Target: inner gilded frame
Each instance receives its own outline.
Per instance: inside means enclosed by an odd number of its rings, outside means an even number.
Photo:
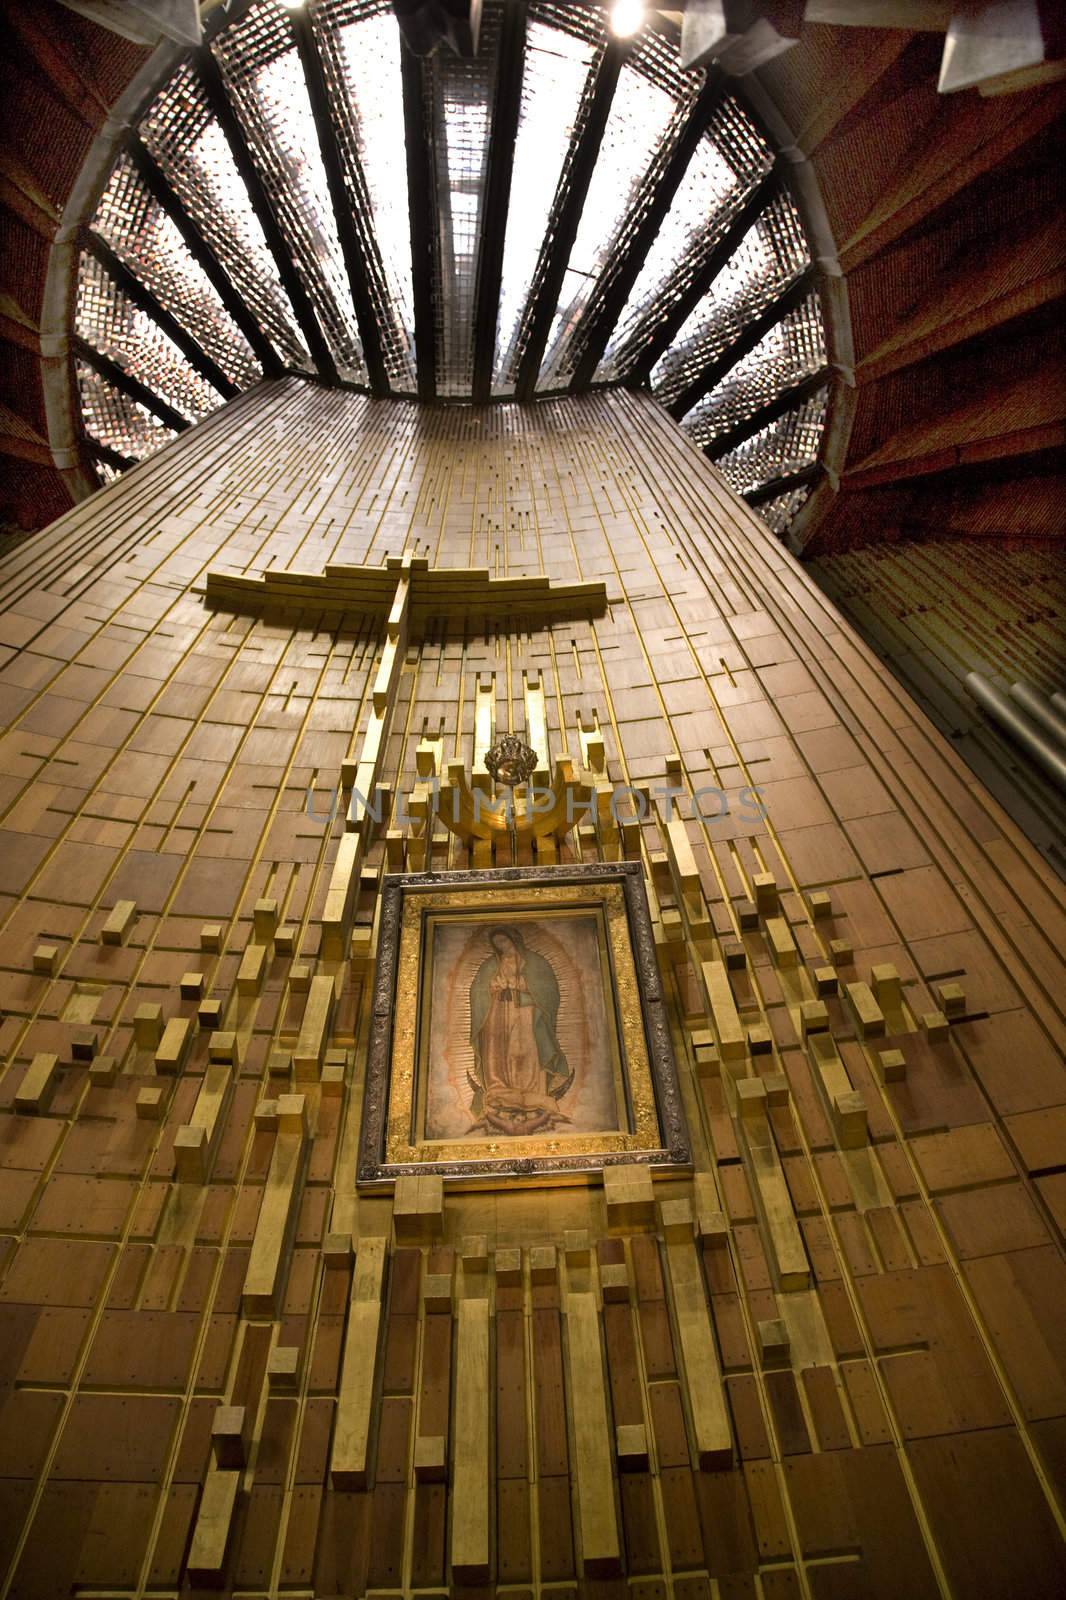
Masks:
[[[690,1156],[641,869],[636,862],[571,867],[395,875],[383,879],[381,924],[358,1175],[360,1185],[374,1185],[410,1173],[438,1173],[458,1183],[485,1185],[510,1175],[552,1181],[589,1179],[613,1161],[687,1166]]]

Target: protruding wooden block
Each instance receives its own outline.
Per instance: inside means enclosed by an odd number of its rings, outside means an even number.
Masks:
[[[747,1049],[745,1032],[740,1020],[725,964],[721,961],[713,960],[701,962],[700,973],[708,1007],[712,1016],[721,1059],[725,1061],[738,1060],[745,1057]]]
[[[325,1235],[322,1243],[321,1250],[324,1266],[328,1269],[346,1269],[351,1262],[353,1250],[353,1242],[351,1233],[331,1232]]]
[[[655,1199],[651,1173],[646,1166],[628,1162],[604,1167],[603,1175],[604,1192],[608,1227],[619,1229],[640,1229],[655,1225]]]
[[[722,953],[727,969],[733,971],[744,971],[747,966],[747,953],[745,947],[738,939],[723,940],[721,945]]]
[[[163,1019],[161,1005],[152,1003],[143,1003],[137,1007],[133,1017],[134,1041],[139,1049],[154,1049],[158,1044],[163,1034]]]
[[[306,993],[310,987],[311,979],[311,968],[305,963],[294,963],[290,969],[289,976],[289,987],[295,993]]]
[[[240,1057],[239,1042],[236,1032],[227,1031],[217,1031],[210,1036],[208,1043],[208,1055],[211,1062],[239,1065]]]
[[[161,1121],[164,1113],[166,1098],[165,1090],[160,1086],[146,1086],[138,1091],[135,1104],[136,1116],[142,1120],[155,1121]]]
[[[285,924],[278,928],[274,937],[275,953],[282,956],[292,956],[295,951],[296,942],[298,935],[298,930],[294,925]]]
[[[77,1063],[89,1063],[95,1058],[99,1040],[99,1034],[97,1030],[89,1028],[84,1028],[73,1031],[70,1042],[71,1059]]]
[[[106,945],[116,946],[124,943],[136,917],[136,902],[129,900],[119,900],[113,907],[101,930],[100,941]]]
[[[755,874],[752,880],[752,885],[755,895],[756,906],[760,915],[771,916],[777,911],[779,900],[778,889],[774,875],[770,873]]]
[[[839,981],[835,969],[831,966],[819,966],[814,971],[814,977],[817,994],[823,998],[837,995],[839,988]]]
[[[949,1024],[947,1018],[941,1010],[935,1010],[922,1015],[920,1021],[921,1027],[931,1042],[942,1042],[948,1038],[949,1030]]]
[[[115,1080],[117,1069],[117,1061],[115,1057],[110,1055],[97,1056],[89,1067],[89,1078],[91,1085],[98,1087],[111,1087]]]
[[[900,1049],[892,1048],[878,1052],[878,1057],[882,1075],[884,1082],[896,1082],[904,1080],[906,1076],[906,1057]]]
[[[694,1059],[697,1077],[704,1078],[720,1077],[721,1073],[721,1060],[717,1046],[712,1040],[705,1044],[694,1045]]]
[[[439,1435],[420,1435],[415,1439],[414,1456],[414,1474],[417,1482],[442,1482],[446,1480],[447,1470],[446,1442],[444,1437]]]
[[[522,1282],[522,1257],[520,1248],[496,1248],[493,1259],[493,1265],[497,1283],[506,1286],[520,1286]]]
[[[736,907],[739,927],[743,931],[752,931],[758,927],[759,919],[759,912],[756,903],[744,897],[736,902]]]
[[[765,1116],[767,1105],[767,1092],[763,1080],[759,1078],[739,1078],[735,1084],[737,1111],[741,1117],[753,1116],[758,1117]]]
[[[337,1098],[343,1095],[345,1080],[345,1069],[343,1064],[328,1062],[322,1066],[320,1078],[320,1088],[323,1098]]]
[[[273,1078],[289,1078],[291,1074],[291,1055],[284,1051],[276,1050],[271,1052],[268,1058],[268,1075]]]
[[[188,1018],[172,1017],[168,1021],[155,1053],[154,1062],[156,1072],[162,1074],[175,1074],[180,1071],[189,1046],[191,1035],[191,1024]]]
[[[826,890],[812,891],[808,896],[808,904],[815,920],[833,916],[833,910],[831,896]]]
[[[729,1238],[729,1222],[724,1212],[719,1209],[699,1209],[696,1220],[696,1232],[701,1242],[718,1243]]]
[[[267,948],[264,944],[249,943],[243,952],[237,974],[236,985],[238,993],[247,996],[252,996],[258,993],[262,983],[266,968]]]
[[[860,1037],[864,1039],[874,1037],[883,1036],[885,1032],[885,1020],[884,1015],[869,986],[863,982],[851,982],[846,985],[846,993],[854,1015]]]
[[[173,1148],[175,1177],[179,1182],[203,1184],[207,1178],[209,1155],[209,1144],[206,1128],[199,1126],[183,1125],[176,1131]]]
[[[871,984],[878,1003],[882,1008],[899,1006],[902,999],[902,981],[895,965],[890,963],[875,964],[871,970]]]
[[[936,994],[940,1004],[940,1008],[948,1019],[966,1014],[966,999],[963,987],[958,982],[946,982],[937,985]]]
[[[489,1262],[488,1243],[486,1235],[466,1235],[460,1242],[459,1255],[465,1275],[487,1272]]]
[[[798,951],[787,920],[777,915],[766,918],[766,931],[776,963],[780,968],[793,968],[798,963]]]
[[[278,915],[278,907],[276,899],[264,898],[256,901],[253,907],[253,931],[255,939],[264,944],[268,943],[272,940],[277,927]]]
[[[821,1000],[810,1000],[802,1003],[800,1008],[801,1016],[801,1033],[804,1040],[812,1033],[825,1031],[829,1030],[829,1016],[827,1008]]]
[[[278,1112],[278,1101],[274,1098],[264,1098],[257,1103],[254,1110],[253,1117],[256,1128],[262,1131],[277,1131],[279,1121]]]
[[[629,1271],[625,1262],[601,1264],[599,1271],[600,1288],[603,1300],[608,1303],[629,1301]]]
[[[766,1094],[767,1105],[771,1107],[788,1105],[791,1095],[791,1091],[788,1079],[784,1072],[776,1072],[763,1077],[762,1081]]]
[[[771,1030],[764,1023],[750,1025],[747,1030],[747,1039],[749,1052],[752,1056],[763,1055],[772,1053],[773,1047],[773,1036]]]
[[[326,1045],[336,994],[335,978],[321,974],[311,980],[297,1044],[293,1054],[294,1074],[298,1080],[317,1079]]]
[[[375,1411],[375,1381],[382,1309],[381,1298],[388,1242],[383,1238],[361,1239],[352,1282],[330,1465],[333,1488],[345,1489],[366,1487],[368,1475],[371,1427]]]
[[[54,1053],[41,1052],[34,1055],[28,1068],[14,1096],[14,1107],[16,1112],[31,1115],[44,1114],[55,1090],[58,1059]]]
[[[443,1181],[437,1175],[415,1175],[402,1177],[394,1184],[393,1221],[397,1241],[401,1243],[427,1242],[440,1237],[443,1231]]]
[[[563,1241],[564,1258],[568,1267],[588,1266],[591,1258],[591,1244],[588,1229],[564,1230]]]
[[[358,768],[358,758],[351,757],[342,759],[340,766],[340,783],[343,791],[350,791],[355,785]]]
[[[219,1030],[223,1015],[223,1006],[221,1000],[214,998],[202,999],[198,1007],[197,1016],[199,1028],[204,1031],[214,1032]]]
[[[620,1471],[646,1471],[649,1464],[649,1456],[646,1430],[644,1424],[621,1424],[616,1426],[615,1433],[616,1453]]]
[[[675,1315],[677,1337],[698,1462],[701,1470],[713,1470],[730,1465],[733,1459],[733,1445],[729,1414],[707,1300],[702,1257],[691,1240],[667,1241],[664,1250]]]
[[[496,1496],[491,1474],[490,1357],[490,1327],[489,1300],[483,1296],[462,1299],[456,1307],[455,1330],[456,1347],[453,1409],[454,1449],[450,1528],[450,1565],[454,1584],[487,1583],[490,1573],[492,1509]]]
[[[58,967],[60,952],[57,946],[49,944],[41,944],[35,948],[32,959],[33,972],[53,977]]]
[[[304,1135],[307,1131],[306,1095],[300,1093],[280,1094],[277,1099],[277,1111],[279,1131],[283,1133]]]
[[[576,1530],[581,1546],[583,1576],[592,1578],[614,1576],[620,1571],[621,1555],[604,1366],[601,1319],[595,1298],[591,1293],[570,1293],[565,1297],[567,1362],[569,1381],[567,1401],[572,1415],[575,1444],[572,1471],[576,1489]]]
[[[830,941],[830,956],[835,967],[853,965],[854,957],[854,950],[851,941],[843,938],[835,938]]]
[[[832,1103],[833,1121],[838,1140],[843,1149],[858,1148],[868,1143],[867,1111],[863,1097],[859,1091],[852,1090],[835,1096]]]
[[[431,1274],[427,1273],[422,1280],[422,1299],[426,1313],[450,1312],[452,1304],[452,1274]]]
[[[199,1000],[202,995],[205,981],[204,973],[190,970],[184,973],[179,982],[179,991],[182,998],[186,999]]]
[[[762,1364],[764,1368],[784,1367],[790,1365],[790,1337],[784,1321],[777,1318],[757,1321],[757,1330]]]
[[[554,1245],[532,1247],[529,1252],[530,1272],[531,1284],[547,1284],[556,1282],[558,1273],[557,1251]]]
[[[221,952],[223,941],[223,927],[219,924],[206,924],[201,926],[200,935],[200,947],[203,952]]]
[[[225,1566],[226,1554],[237,1496],[242,1476],[240,1469],[225,1470],[213,1468],[207,1474],[187,1559],[186,1576],[191,1585],[215,1586],[221,1583]]]
[[[242,1405],[221,1405],[216,1408],[212,1421],[211,1442],[216,1465],[225,1469],[240,1468],[246,1464],[246,1433],[247,1425],[246,1408]]]
[[[302,1352],[300,1346],[275,1345],[269,1353],[267,1365],[267,1378],[269,1389],[281,1392],[289,1392],[298,1389]]]
[[[659,1213],[660,1229],[665,1240],[691,1238],[694,1230],[694,1219],[691,1201],[687,1198],[663,1199],[659,1204]]]
[[[307,1141],[302,1132],[288,1131],[279,1100],[279,1126],[264,1187],[242,1291],[242,1312],[245,1317],[277,1317],[284,1284],[286,1264],[294,1233],[305,1164]]]

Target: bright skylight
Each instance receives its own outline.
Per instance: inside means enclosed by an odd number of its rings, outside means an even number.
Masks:
[[[568,345],[576,324],[611,253],[618,232],[676,111],[675,102],[665,90],[639,75],[631,65],[622,68],[595,169],[554,317],[538,387],[553,387],[564,379]]]
[[[591,43],[534,20],[528,28],[522,99],[512,181],[513,202],[508,213],[502,286],[498,319],[495,370],[496,386],[503,392],[514,389],[516,342],[551,211],[595,51]]]
[[[85,355],[77,381],[87,437],[110,473],[171,438],[175,414],[193,423],[223,402],[227,384],[241,390],[258,380],[274,349],[273,370],[319,371],[383,393],[414,396],[420,380],[443,400],[470,401],[477,380],[496,399],[539,391],[579,387],[600,349],[597,382],[630,381],[651,367],[652,393],[685,420],[686,432],[740,481],[775,487],[759,473],[815,454],[825,406],[809,385],[788,397],[789,415],[762,428],[776,398],[825,368],[824,342],[818,297],[781,299],[811,259],[795,207],[771,176],[755,222],[728,260],[721,248],[738,212],[771,171],[773,151],[727,85],[668,205],[660,187],[704,84],[704,74],[682,72],[670,26],[652,20],[629,45],[609,105],[603,98],[607,22],[602,7],[529,0],[524,30],[502,26],[504,0],[484,0],[478,54],[464,59],[443,48],[412,66],[403,95],[400,33],[389,0],[318,0],[299,17],[277,0],[253,0],[230,17],[222,6],[207,14],[208,42],[175,71],[134,130],[157,169],[120,153],[90,225],[141,289],[131,299],[88,248],[82,258],[75,324]],[[522,82],[510,165],[503,161],[508,207],[487,198],[494,120],[507,114],[496,87]],[[431,253],[412,256],[408,161],[425,171]],[[347,210],[339,215],[326,176],[331,170],[346,187]],[[579,221],[569,253],[559,224],[566,210]],[[500,272],[496,319],[483,288]],[[758,317],[766,330],[754,349],[744,333]],[[631,284],[619,315],[616,284]],[[589,121],[592,105],[603,106],[606,122]],[[429,314],[416,330],[416,304]]]

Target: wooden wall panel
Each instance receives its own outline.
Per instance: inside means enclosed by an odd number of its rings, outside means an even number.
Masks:
[[[645,397],[617,393],[474,413],[371,401],[289,380],[260,387],[6,557],[0,575],[0,694],[9,712],[0,781],[0,1554],[14,1594],[188,1592],[188,1550],[225,1592],[331,1596],[464,1589],[654,1597],[1037,1594],[1061,1592],[1066,1355],[1061,1339],[1063,1046],[1061,887],[810,581]],[[383,638],[368,618],[205,608],[205,574],[380,563],[407,551],[441,567],[607,584],[607,612],[595,621],[429,630],[402,652],[381,775],[396,796],[411,794],[421,740],[472,761],[479,682],[497,727],[526,731],[527,681],[541,679],[547,749],[583,761],[598,728],[609,781],[721,788],[730,812],[662,827],[654,809],[640,827],[696,1171],[655,1182],[656,1205],[609,1229],[601,1187],[406,1197],[355,1194],[377,873],[426,845],[400,829],[373,837],[345,889],[355,909],[351,960],[321,940],[330,882],[349,869],[334,788],[368,732]],[[14,1109],[27,1068],[42,1053],[57,1057],[46,1115]],[[596,830],[563,843],[562,860],[616,848]],[[466,852],[441,832],[427,859],[462,867]],[[271,1294],[247,1294],[249,1263],[270,1259]],[[359,1448],[335,1456],[337,1401]],[[485,1475],[475,1519],[452,1496]],[[761,789],[765,816],[741,807],[745,787]]]

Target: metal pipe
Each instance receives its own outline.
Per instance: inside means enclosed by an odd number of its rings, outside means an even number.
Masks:
[[[1059,787],[1066,793],[1066,756],[1035,726],[1021,712],[1006,695],[980,673],[971,671],[965,678],[966,685],[975,700],[1003,730],[1016,740]]]
[[[1061,745],[1066,748],[1066,715],[1060,715],[1051,702],[1041,693],[1022,681],[1017,681],[1010,686],[1010,696],[1026,713]]]

